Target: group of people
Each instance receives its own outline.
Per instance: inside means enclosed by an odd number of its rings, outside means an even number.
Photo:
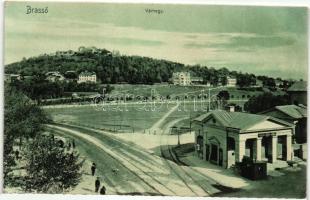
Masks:
[[[100,178],[98,176],[95,182],[95,192],[97,193],[99,192],[99,194],[104,195],[106,194],[106,189],[104,185],[101,186]],[[96,169],[96,165],[97,164],[93,163],[92,162],[91,171],[92,176],[95,176]],[[101,187],[100,191],[99,191],[100,185]]]

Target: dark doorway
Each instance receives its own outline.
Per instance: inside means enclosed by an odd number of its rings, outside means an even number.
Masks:
[[[205,146],[206,154],[206,158],[205,158],[208,162],[209,160],[209,158],[210,154],[209,156],[210,152],[210,147],[207,143]]]
[[[235,142],[234,138],[228,137],[227,140],[227,148],[228,152],[230,150],[235,150]]]
[[[272,137],[270,136],[264,136],[262,139],[262,158],[264,158],[268,160],[268,162],[271,162],[272,160]]]
[[[277,159],[284,160],[286,160],[287,149],[286,144],[286,136],[278,136],[277,152]]]
[[[246,142],[246,150],[245,155],[251,158],[252,159],[254,159],[254,147],[253,149],[254,145],[255,139],[247,139]]]
[[[211,150],[210,161],[214,161],[216,164],[218,160],[218,146],[213,144],[211,144]]]

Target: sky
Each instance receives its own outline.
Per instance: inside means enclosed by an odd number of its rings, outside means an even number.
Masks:
[[[86,3],[71,3],[5,2],[5,54],[4,58],[5,64],[20,61],[23,57],[27,58],[45,53],[51,53],[61,50],[76,50],[81,46],[103,48],[112,51],[118,51],[123,55],[136,55],[169,60],[191,65],[198,64],[205,66],[217,68],[225,67],[231,70],[253,73],[259,75],[267,75],[275,77],[301,79],[307,79],[308,56],[307,23],[308,17],[307,8],[298,7],[265,7],[190,5],[134,4]],[[27,6],[34,8],[48,8],[48,14],[40,14],[36,13],[26,14]],[[145,9],[159,9],[163,11],[161,14],[147,13]]]

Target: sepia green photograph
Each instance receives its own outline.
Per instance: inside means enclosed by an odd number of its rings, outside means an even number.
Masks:
[[[17,193],[106,195],[204,197],[306,198],[307,171],[307,108],[308,54],[308,9],[304,7],[258,6],[139,3],[25,2],[5,1],[4,6],[4,75],[3,191],[8,194]]]

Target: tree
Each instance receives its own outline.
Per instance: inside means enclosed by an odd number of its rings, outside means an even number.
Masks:
[[[274,89],[276,86],[275,80],[272,78],[268,78],[264,80],[263,83],[264,86],[270,88],[270,89]]]
[[[224,108],[227,103],[228,99],[229,101],[230,96],[229,92],[225,90],[220,91],[217,95],[217,98],[220,100],[216,103],[219,103],[218,107]]]
[[[271,108],[276,106],[289,104],[290,103],[289,98],[287,95],[282,95],[276,96],[271,93],[265,93],[256,97],[252,97],[245,103],[244,108],[247,111],[253,113],[257,113]]]
[[[31,138],[40,133],[42,129],[42,124],[48,122],[49,120],[43,111],[36,105],[26,96],[21,92],[10,86],[5,85],[5,89],[4,96],[5,94],[4,115],[4,162],[4,184],[7,185],[9,178],[9,173],[11,172],[11,168],[15,163],[13,156],[13,144],[15,139],[19,139],[19,144],[21,148],[23,138]]]
[[[225,101],[229,100],[230,96],[229,92],[227,90],[223,90],[219,92],[217,96],[220,100],[227,100]]]
[[[35,138],[26,148],[25,154],[26,162],[25,167],[27,174],[24,179],[22,186],[23,189],[28,192],[57,193],[63,192],[68,189],[77,185],[82,175],[80,170],[84,161],[80,161],[79,156],[76,151],[66,151],[65,148],[60,147],[58,141],[53,138],[49,135],[45,136],[41,135]]]

